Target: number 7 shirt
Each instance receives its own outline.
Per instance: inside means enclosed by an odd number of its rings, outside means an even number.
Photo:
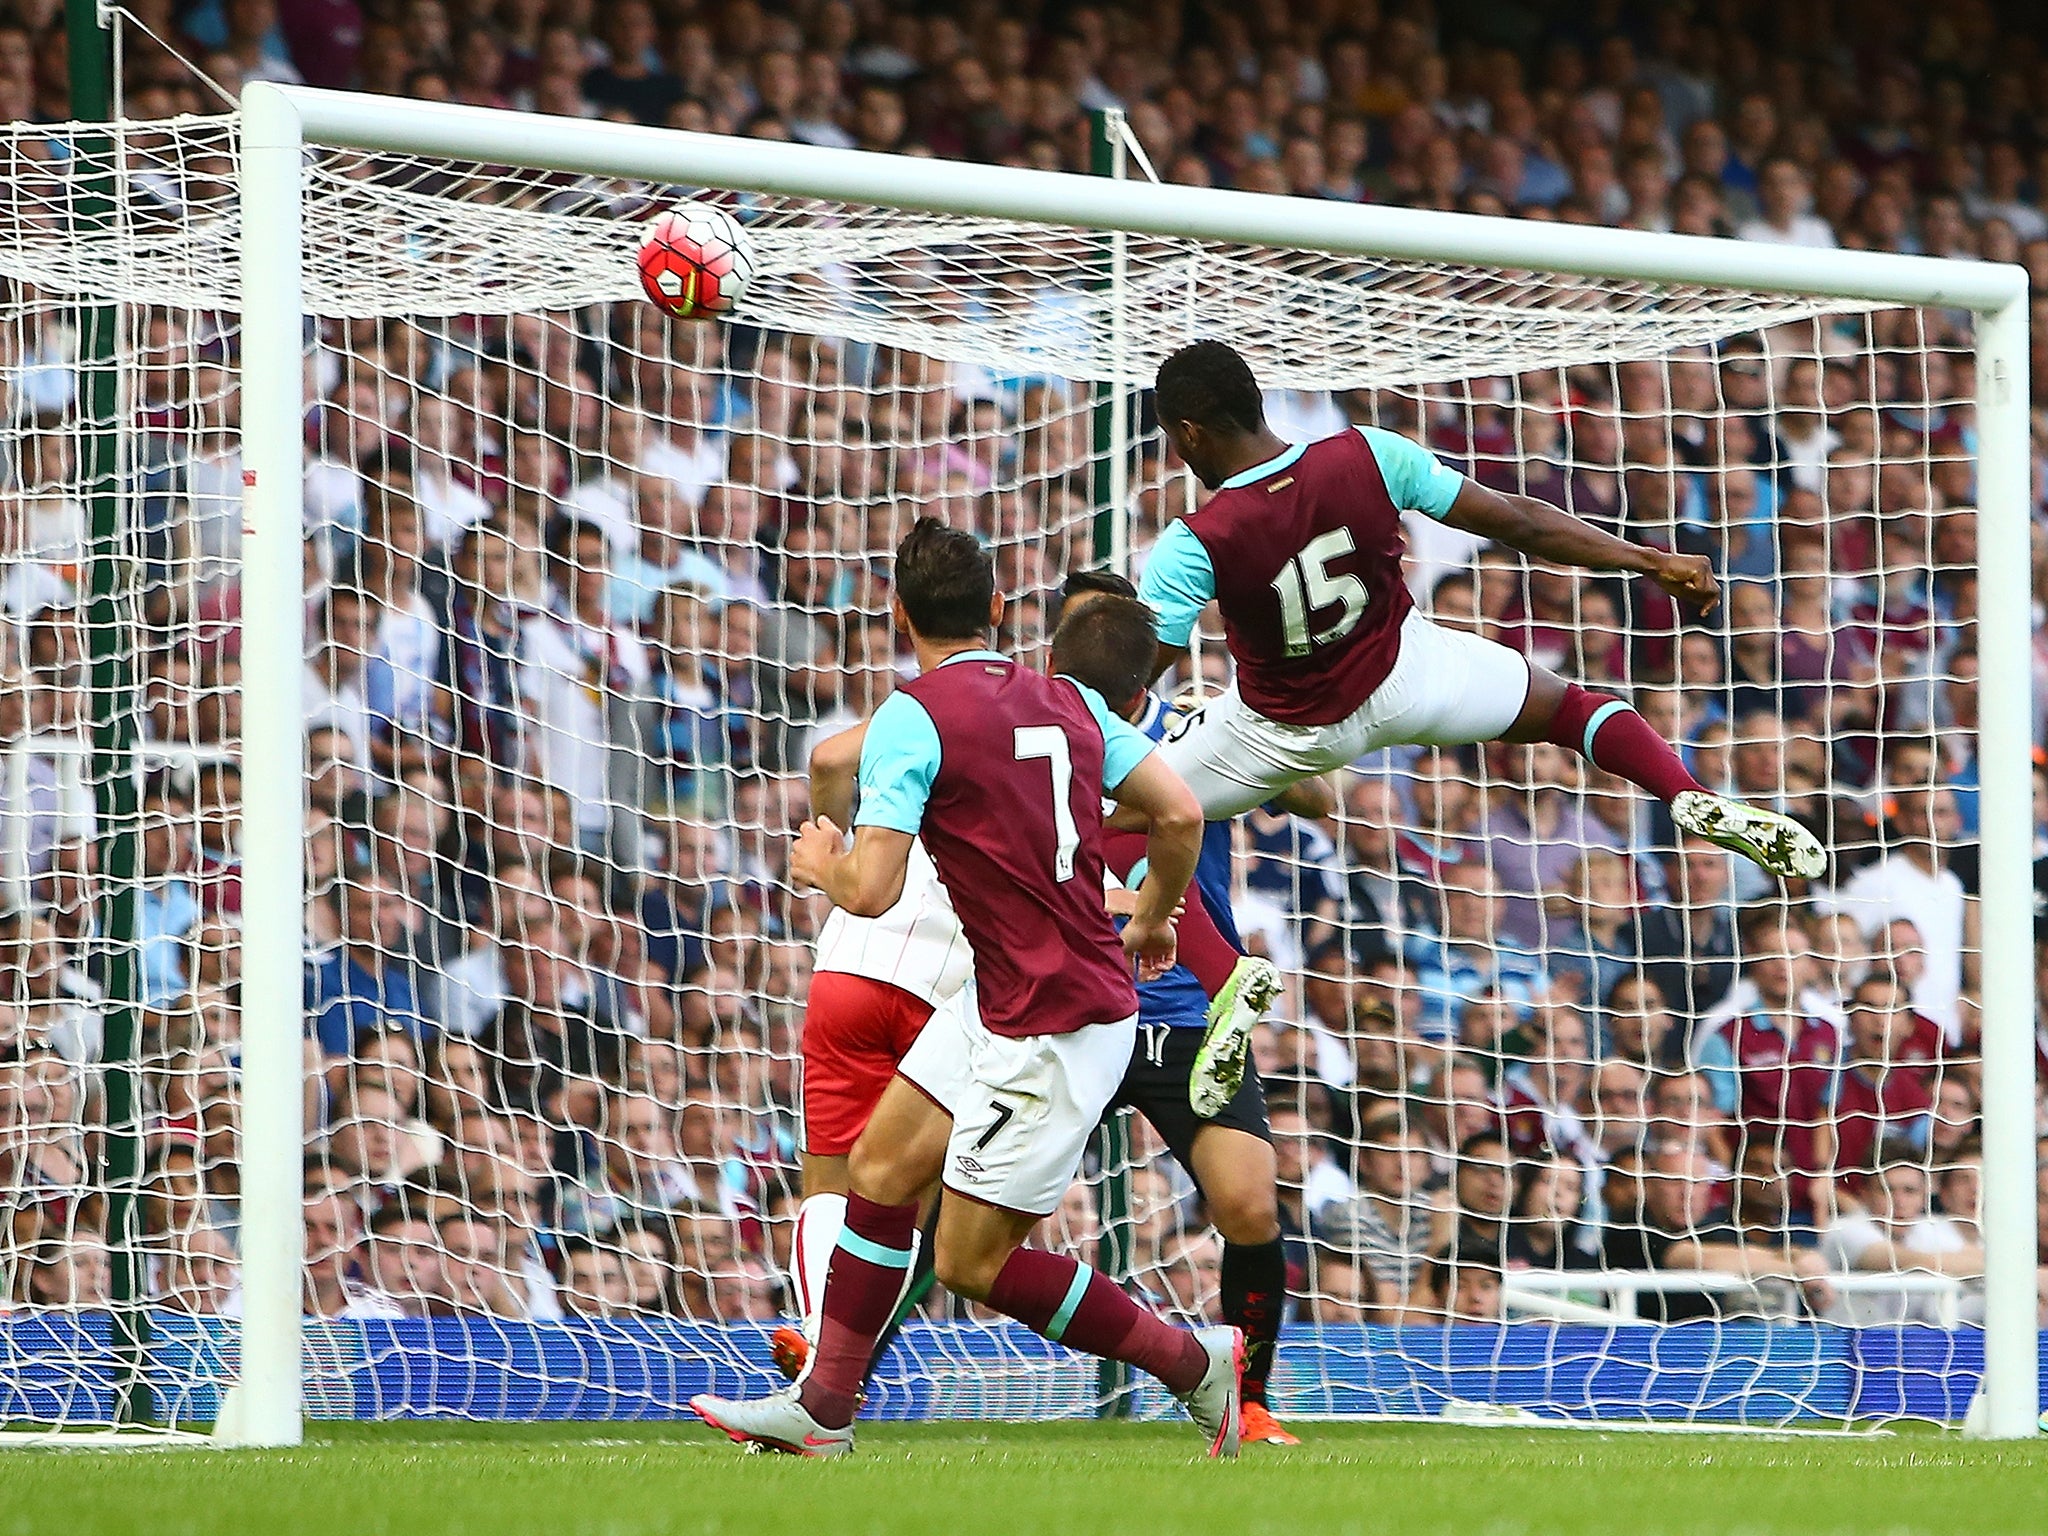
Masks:
[[[1131,969],[1105,905],[1101,801],[1154,749],[1149,739],[1111,714],[1098,694],[1070,678],[1045,676],[988,650],[959,653],[891,694],[871,719],[861,758],[856,826],[875,826],[921,837],[952,900],[973,954],[981,1022],[994,1034],[1018,1037],[1068,1033],[1130,1017],[1138,1010]]]

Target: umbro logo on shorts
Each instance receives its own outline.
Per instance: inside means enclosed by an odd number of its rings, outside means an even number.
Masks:
[[[966,1156],[956,1158],[956,1166],[964,1172],[975,1175],[980,1175],[986,1170],[973,1158]]]

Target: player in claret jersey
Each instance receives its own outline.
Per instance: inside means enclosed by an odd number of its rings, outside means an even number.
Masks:
[[[970,533],[921,520],[897,549],[895,616],[915,644],[921,673],[876,710],[863,744],[852,850],[829,821],[806,823],[791,854],[792,876],[855,915],[885,913],[902,892],[913,839],[923,838],[974,954],[973,980],[918,1036],[851,1151],[845,1224],[830,1266],[817,1345],[798,1385],[759,1401],[692,1398],[693,1410],[737,1441],[807,1456],[850,1452],[860,1384],[901,1289],[921,1194],[937,1177],[943,1186],[933,1252],[940,1282],[1066,1344],[1151,1371],[1181,1398],[1217,1456],[1237,1452],[1243,1339],[1237,1328],[1178,1329],[1141,1307],[1108,1280],[1070,1258],[1020,1244],[1059,1204],[1131,1058],[1138,1012],[1129,956],[1147,977],[1163,974],[1176,958],[1172,913],[1194,871],[1201,833],[1199,806],[1144,739],[1079,682],[1035,673],[984,647],[1002,612],[991,562]],[[1101,797],[1106,793],[1148,822],[1147,869],[1120,940],[1105,908]]]
[[[1597,571],[1645,575],[1682,603],[1710,611],[1719,596],[1708,560],[1629,543],[1537,499],[1495,492],[1454,472],[1426,450],[1395,434],[1364,427],[1307,445],[1288,445],[1269,429],[1250,366],[1227,345],[1207,340],[1180,349],[1161,364],[1155,386],[1162,430],[1213,497],[1163,534],[1146,565],[1140,593],[1157,614],[1162,672],[1183,650],[1204,605],[1219,602],[1236,680],[1163,752],[1214,819],[1236,814],[1268,800],[1277,789],[1385,746],[1547,741],[1572,750],[1666,801],[1677,826],[1747,857],[1782,878],[1819,876],[1826,856],[1813,834],[1786,816],[1711,793],[1693,778],[1674,751],[1628,704],[1564,681],[1505,645],[1434,625],[1416,610],[1402,578],[1402,511],[1414,511],[1534,557]]]
[[[1205,1214],[1223,1240],[1219,1302],[1223,1320],[1243,1331],[1246,1340],[1241,1439],[1274,1446],[1300,1443],[1270,1413],[1266,1390],[1288,1292],[1287,1265],[1279,1217],[1276,1161],[1260,1078],[1238,1066],[1228,1096],[1204,1097],[1193,1085],[1217,1083],[1217,1075],[1201,1071],[1206,1043],[1220,1037],[1240,1042],[1246,1055],[1256,1012],[1241,1020],[1214,1008],[1210,998],[1249,964],[1264,965],[1278,984],[1269,962],[1239,959],[1231,903],[1232,825],[1211,821],[1177,929],[1180,964],[1138,988],[1140,1041],[1116,1101],[1142,1113],[1201,1192]],[[1103,571],[1069,575],[1060,620],[1052,641],[1052,669],[1093,687],[1113,709],[1156,741],[1165,735],[1173,715],[1144,685],[1154,650],[1151,614],[1125,579]],[[1319,819],[1334,810],[1334,794],[1319,776],[1285,790],[1276,804],[1295,814]],[[1115,832],[1104,843],[1110,873],[1126,883],[1143,873],[1144,841],[1137,833]]]

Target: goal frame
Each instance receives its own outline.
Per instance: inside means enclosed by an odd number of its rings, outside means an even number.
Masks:
[[[243,581],[244,741],[242,1374],[215,1430],[215,1445],[293,1446],[302,1440],[301,1330],[303,770],[298,708],[302,644],[303,164],[309,146],[379,151],[1076,226],[1127,234],[1198,238],[1399,260],[1440,262],[1972,311],[1976,318],[1979,521],[1979,627],[1981,728],[1984,1231],[1987,1249],[1984,1385],[1971,1430],[1988,1438],[2024,1438],[2037,1432],[2031,879],[2029,838],[1994,832],[2030,826],[2029,347],[2026,271],[2017,266],[1868,252],[1836,251],[1330,202],[905,157],[252,82],[242,93],[241,219],[244,500]]]

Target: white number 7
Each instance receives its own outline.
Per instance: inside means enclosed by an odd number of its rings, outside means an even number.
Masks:
[[[1080,837],[1073,815],[1070,796],[1072,770],[1069,744],[1064,731],[1058,726],[1018,726],[1014,731],[1014,759],[1020,762],[1042,758],[1049,761],[1053,812],[1056,835],[1055,878],[1063,882],[1072,878],[1075,871],[1075,859]]]

